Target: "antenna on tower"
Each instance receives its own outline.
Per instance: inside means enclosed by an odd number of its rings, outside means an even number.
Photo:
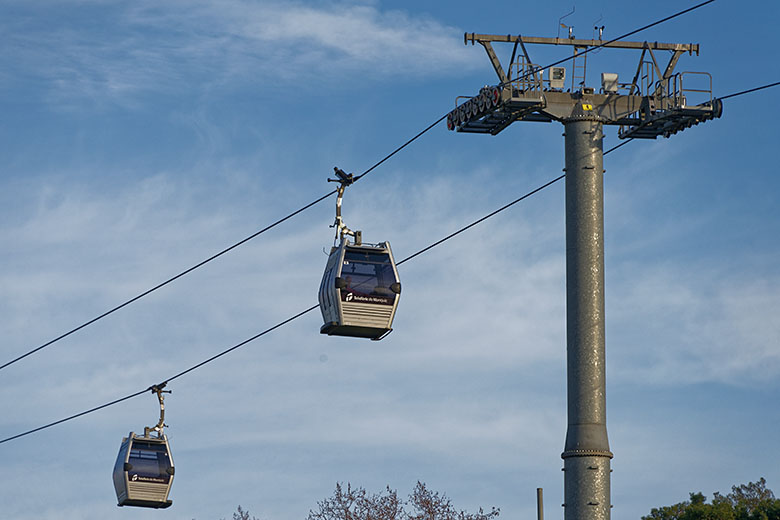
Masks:
[[[572,36],[573,26],[567,26],[566,24],[562,23],[563,20],[574,13],[576,9],[576,5],[575,4],[572,8],[571,12],[570,12],[563,16],[559,18],[558,25],[558,32],[557,37],[560,38],[560,29],[561,27],[570,29],[569,30],[569,37],[571,38]]]
[[[603,32],[605,28],[603,24],[599,26],[599,22],[603,21],[603,14],[601,14],[599,18],[593,22],[595,27],[593,28],[594,34],[594,40],[595,38],[595,33],[598,32],[598,38],[599,42],[603,41]],[[599,49],[594,52],[599,52],[604,49]]]

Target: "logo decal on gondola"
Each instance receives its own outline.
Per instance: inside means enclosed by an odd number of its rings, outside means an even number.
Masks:
[[[363,303],[385,305],[394,305],[394,297],[390,297],[371,295],[362,295],[349,292],[349,293],[342,292],[341,301],[355,303]]]
[[[139,481],[143,482],[166,483],[169,481],[163,477],[147,477],[141,476],[137,474],[133,474],[130,478],[131,481],[135,482]]]

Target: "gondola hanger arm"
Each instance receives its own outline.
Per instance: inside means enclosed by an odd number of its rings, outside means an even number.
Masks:
[[[336,217],[333,225],[329,226],[337,229],[335,240],[343,239],[345,235],[354,236],[356,244],[360,244],[362,240],[362,235],[361,231],[353,231],[348,228],[344,222],[341,214],[341,210],[343,195],[346,187],[354,183],[357,179],[352,173],[348,174],[338,167],[333,167],[337,178],[335,179],[327,178],[328,182],[336,182],[340,183],[337,193],[336,212]]]
[[[173,393],[169,390],[163,390],[167,383],[166,381],[158,385],[154,385],[149,388],[150,392],[157,394],[160,407],[160,417],[158,423],[152,427],[144,427],[144,437],[148,437],[152,431],[157,432],[158,437],[162,437],[163,428],[168,426],[164,422],[165,410],[163,393]]]

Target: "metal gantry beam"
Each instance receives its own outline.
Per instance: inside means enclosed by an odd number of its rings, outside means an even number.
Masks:
[[[484,47],[487,54],[501,83],[504,84],[508,83],[509,81],[506,74],[503,69],[499,60],[490,42],[486,41],[480,41],[481,45]]]
[[[674,73],[679,58],[686,53],[698,55],[700,45],[677,43],[587,40],[571,38],[546,38],[517,35],[498,35],[465,33],[464,43],[480,44],[485,48],[499,80],[497,87],[501,92],[499,106],[486,107],[473,97],[460,104],[448,115],[448,127],[459,132],[497,134],[514,121],[566,121],[576,104],[583,102],[591,105],[603,124],[620,126],[619,138],[648,138],[667,137],[701,122],[720,117],[723,105],[712,96],[711,77],[708,90],[694,85],[704,73],[692,72]],[[574,57],[585,60],[587,49],[599,46],[642,51],[631,83],[618,83],[610,90],[585,87],[584,60],[581,88],[566,90],[554,82],[552,68],[546,71],[548,78],[544,79],[545,69],[531,63],[525,44],[563,45],[573,47]],[[504,42],[520,45],[523,51],[517,63],[510,63],[508,71],[516,67],[519,73],[513,78],[505,72],[490,42]],[[662,50],[673,53],[665,66],[659,62],[654,51]],[[562,66],[554,69],[565,70]]]
[[[687,44],[638,41],[608,41],[588,39],[560,38],[537,37],[517,35],[500,35],[464,33],[464,43],[499,42],[513,43],[518,40],[528,44],[563,45],[581,47],[594,47],[602,45],[608,48],[641,49],[647,46],[654,50],[662,50],[679,51],[699,54],[699,45],[691,43]]]

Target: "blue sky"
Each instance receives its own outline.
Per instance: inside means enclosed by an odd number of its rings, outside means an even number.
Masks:
[[[3,363],[140,293],[333,189],[325,180],[336,165],[359,174],[450,109],[456,99],[497,81],[483,49],[462,42],[462,32],[555,36],[563,14],[577,37],[591,37],[597,23],[610,39],[696,3],[661,0],[641,9],[609,0],[534,3],[401,2],[103,1],[42,1],[5,1],[0,8],[0,165],[0,317]],[[399,268],[404,288],[393,333],[380,343],[321,336],[315,311],[172,383],[166,418],[177,472],[171,495],[175,505],[165,512],[117,508],[110,474],[122,436],[157,421],[156,399],[150,394],[0,446],[0,511],[5,519],[191,518],[210,520],[229,516],[238,504],[263,520],[301,519],[341,481],[378,492],[388,485],[406,496],[418,480],[450,496],[459,508],[500,507],[504,519],[535,515],[535,488],[544,487],[548,518],[562,516],[562,452],[565,433],[565,284],[563,187],[560,183]],[[697,490],[709,495],[762,476],[780,492],[777,440],[780,363],[780,259],[775,124],[779,116],[774,88],[724,101],[724,117],[657,141],[634,141],[605,157],[608,430],[612,452],[614,517],[635,518]],[[331,198],[186,277],[0,373],[0,437],[4,438],[146,388],[313,305],[330,243],[335,200]],[[564,158],[560,124],[516,123],[496,137],[450,133],[441,125],[347,190],[344,219],[371,241],[389,240],[401,259],[561,174]],[[711,72],[716,96],[778,81],[780,69],[773,58],[776,4],[719,1],[629,39],[701,44],[700,56],[683,56],[677,69]],[[598,87],[599,72],[616,72],[629,81],[639,54],[606,49],[588,58],[588,84]],[[541,66],[569,55],[569,49],[534,47],[528,51]],[[619,144],[615,127],[607,127],[605,149]],[[495,45],[503,61],[512,47]]]

